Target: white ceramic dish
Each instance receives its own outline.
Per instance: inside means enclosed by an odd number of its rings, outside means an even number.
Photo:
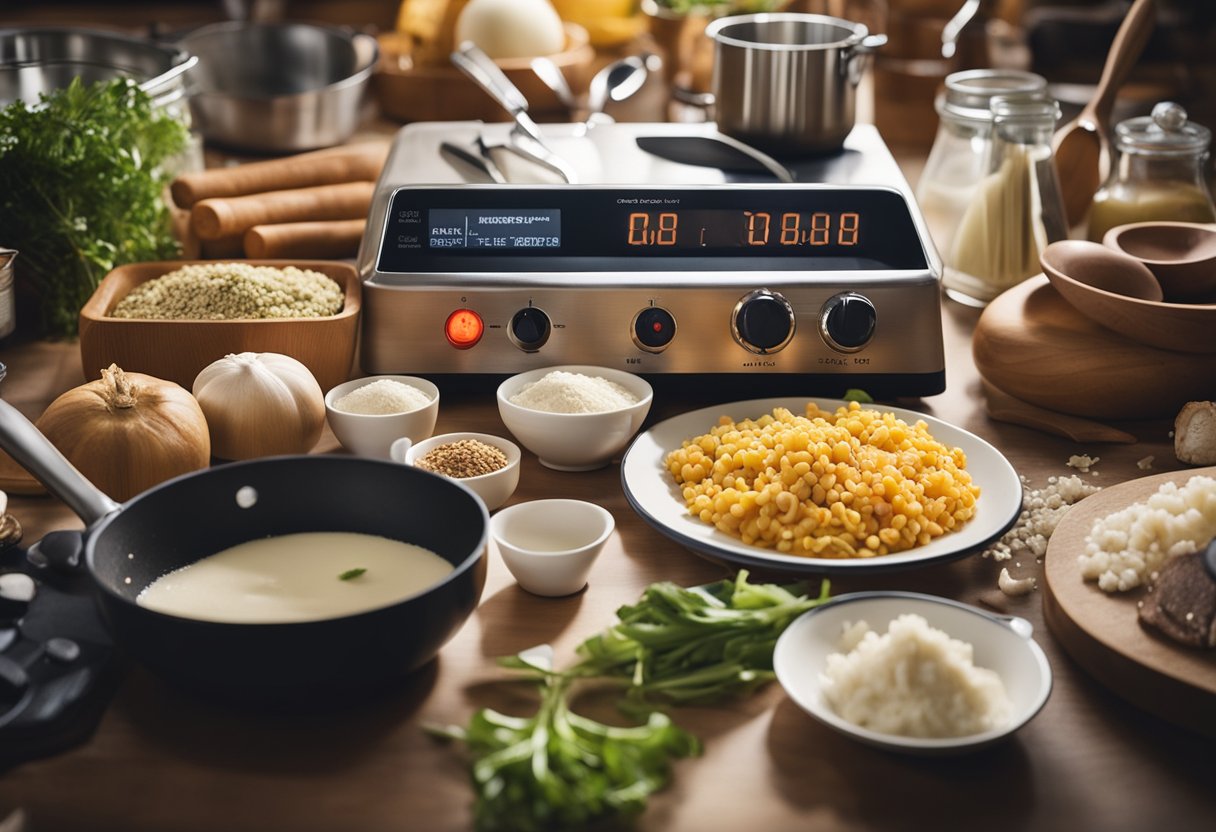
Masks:
[[[1013,525],[1021,511],[1022,485],[1014,468],[998,450],[977,436],[935,418],[901,408],[875,405],[880,411],[891,412],[909,424],[923,418],[933,435],[944,444],[961,448],[966,454],[968,470],[981,491],[974,516],[960,528],[912,550],[872,558],[838,559],[812,558],[784,554],[744,543],[689,515],[679,488],[664,466],[665,457],[685,440],[709,431],[723,414],[735,419],[756,418],[780,406],[802,414],[808,398],[775,398],[717,405],[690,412],[661,422],[639,436],[626,453],[621,464],[622,487],[627,500],[643,520],[677,542],[711,559],[753,568],[803,573],[850,573],[905,569],[964,556],[994,541]],[[833,410],[844,402],[815,399],[820,408]]]
[[[537,455],[542,464],[555,470],[570,471],[592,470],[606,466],[628,443],[641,426],[650,408],[653,398],[652,388],[644,379],[627,372],[611,368],[586,365],[563,365],[532,370],[510,377],[499,386],[497,396],[499,411],[504,424],[523,446]],[[639,399],[636,404],[613,411],[594,413],[554,413],[530,409],[511,403],[510,398],[554,370],[603,378],[622,386]]]
[[[439,389],[432,383],[419,377],[398,375],[377,375],[352,380],[339,385],[327,392],[324,399],[329,426],[343,447],[356,455],[388,460],[392,443],[400,437],[409,437],[415,444],[432,435],[437,420],[439,404]],[[390,379],[416,388],[430,397],[430,402],[422,407],[408,412],[376,415],[350,413],[337,410],[333,407],[334,402],[351,392],[370,383],[382,379]]]
[[[522,588],[534,594],[545,596],[565,596],[579,591],[586,585],[591,566],[615,528],[614,518],[607,510],[593,503],[564,499],[548,499],[518,503],[502,510],[490,518],[490,534],[510,571]]]
[[[500,449],[507,458],[507,466],[483,475],[459,478],[451,478],[466,485],[484,501],[489,512],[495,510],[508,500],[514,492],[519,483],[521,452],[518,446],[504,438],[482,433],[450,433],[434,436],[411,444],[404,452],[403,459],[398,459],[394,450],[393,459],[413,466],[422,457],[438,446],[461,441],[474,440]],[[398,450],[401,446],[395,442],[392,447]]]
[[[1008,737],[1036,715],[1048,699],[1052,686],[1052,671],[1044,653],[1032,637],[1032,625],[1024,619],[993,614],[968,605],[935,596],[901,592],[863,592],[841,596],[795,620],[779,638],[774,654],[774,668],[778,679],[792,700],[811,716],[836,731],[873,746],[903,753],[925,755],[946,755],[974,751]],[[891,620],[908,613],[920,615],[932,626],[974,646],[974,665],[995,671],[1002,680],[1013,707],[1011,723],[1000,729],[964,737],[935,739],[906,737],[879,733],[854,725],[840,717],[823,698],[819,677],[825,668],[828,654],[840,652],[839,640],[846,624],[864,620],[872,630],[883,634]]]

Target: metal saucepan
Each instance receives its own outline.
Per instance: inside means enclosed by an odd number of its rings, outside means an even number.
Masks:
[[[36,105],[40,95],[68,86],[78,76],[85,84],[119,77],[131,77],[159,106],[166,107],[180,100],[185,94],[184,76],[198,61],[181,48],[110,32],[68,27],[26,27],[0,30],[0,105],[19,100]]]
[[[793,156],[830,152],[839,149],[854,125],[856,91],[869,53],[886,43],[886,35],[870,35],[866,26],[839,18],[809,14],[779,13],[743,15],[719,19],[710,23],[705,32],[716,42],[712,85],[716,118],[720,131],[777,156]]]
[[[31,552],[59,565],[79,558],[96,584],[99,603],[117,644],[146,665],[192,690],[238,698],[262,700],[373,685],[401,675],[428,662],[476,608],[485,582],[488,514],[484,504],[466,486],[410,466],[352,457],[318,455],[272,458],[212,467],[165,482],[119,506],[95,488],[12,406],[0,400],[0,445],[86,522],[85,532],[51,532]],[[455,571],[430,589],[396,603],[356,615],[292,624],[227,624],[188,619],[149,610],[134,602],[140,591],[159,576],[238,543],[269,536],[311,531],[350,531],[378,535],[426,547],[452,563]]]
[[[298,23],[231,23],[214,24],[195,30],[181,39],[180,45],[200,60],[197,70],[191,74],[194,91],[190,103],[195,125],[206,139],[231,147],[263,152],[295,152],[340,144],[350,138],[358,125],[363,97],[380,53],[375,38],[336,28]]]

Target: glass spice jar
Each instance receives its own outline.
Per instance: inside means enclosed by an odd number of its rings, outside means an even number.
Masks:
[[[1089,220],[1088,238],[1099,243],[1109,229],[1123,224],[1156,220],[1202,222],[1216,221],[1216,210],[1203,172],[1212,133],[1205,127],[1188,121],[1186,110],[1174,102],[1161,102],[1153,108],[1151,116],[1134,118],[1120,122],[1115,128],[1118,157],[1108,179],[1095,194]]]
[[[1049,243],[1067,238],[1068,232],[1061,192],[1055,170],[1051,140],[1061,110],[1052,98],[1038,95],[995,96],[990,103],[994,126],[988,170],[975,189],[971,200],[958,223],[949,251],[943,282],[947,295],[968,305],[983,306],[1005,290],[1042,271],[1038,255]]]
[[[954,237],[981,181],[991,170],[993,146],[994,120],[991,104],[994,97],[1016,95],[1046,95],[1047,82],[1043,77],[1029,72],[999,69],[978,69],[954,73],[948,76],[935,104],[939,119],[938,131],[916,190],[916,196],[932,239],[942,257],[947,272],[944,280],[948,293],[964,301],[982,305],[983,301],[972,297],[962,288],[951,288],[953,265]]]

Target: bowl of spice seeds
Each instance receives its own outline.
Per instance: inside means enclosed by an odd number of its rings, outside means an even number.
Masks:
[[[175,382],[189,390],[201,369],[226,355],[244,352],[285,354],[305,364],[324,390],[347,379],[353,362],[361,301],[361,283],[353,266],[339,262],[244,260],[227,262],[189,261],[132,263],[112,270],[102,281],[80,313],[80,351],[85,376],[94,377],[99,368],[112,364]]]
[[[556,470],[571,471],[591,470],[608,465],[614,456],[623,450],[642,425],[653,400],[652,388],[644,379],[625,371],[599,366],[569,365],[528,371],[509,378],[498,387],[497,396],[500,415],[507,428],[524,447],[536,454],[543,465]]]
[[[344,448],[357,455],[381,459],[390,459],[390,449],[394,441],[407,436],[415,445],[432,435],[438,415],[439,389],[432,383],[416,376],[380,375],[356,379],[336,386],[325,395],[327,419],[331,429]]]
[[[519,447],[507,439],[483,433],[451,433],[435,436],[413,444],[405,454],[405,463],[461,482],[466,485],[484,501],[488,510],[492,511],[504,504],[514,492],[519,482],[521,452]]]

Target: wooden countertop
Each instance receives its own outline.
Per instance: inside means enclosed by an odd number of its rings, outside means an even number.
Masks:
[[[91,742],[59,756],[19,767],[0,776],[0,818],[22,806],[39,832],[50,830],[327,830],[470,829],[472,795],[460,755],[422,734],[422,722],[462,723],[481,705],[527,714],[529,708],[492,660],[543,641],[555,644],[562,663],[579,641],[612,622],[614,610],[659,578],[693,585],[723,576],[723,570],[666,540],[635,516],[620,493],[618,465],[582,475],[552,472],[526,453],[516,501],[560,495],[601,501],[615,516],[618,529],[592,571],[587,591],[558,601],[532,596],[517,588],[494,549],[481,607],[434,661],[389,698],[352,701],[337,714],[247,713],[195,699],[133,666]],[[916,759],[881,752],[838,736],[801,713],[776,683],[738,704],[675,710],[676,721],[704,739],[705,755],[677,763],[673,785],[655,797],[639,824],[642,830],[987,828],[992,829],[1209,829],[1216,820],[1216,795],[1209,778],[1212,742],[1138,711],[1084,675],[1063,653],[1043,624],[1040,593],[1008,601],[1009,610],[1030,619],[1055,671],[1055,689],[1044,711],[1010,741],[975,755],[953,759]],[[973,431],[998,446],[1033,487],[1073,471],[1064,464],[1075,452],[1101,456],[1093,481],[1109,485],[1141,476],[1135,461],[1154,454],[1154,473],[1176,469],[1166,423],[1124,425],[1142,440],[1136,445],[1083,446],[987,419],[968,343],[977,313],[949,302],[944,306],[949,390],[919,402],[903,402]],[[0,349],[9,370],[3,397],[31,417],[81,378],[76,344],[35,342]],[[835,593],[869,587],[928,591],[969,602],[994,596],[999,565],[977,557],[911,572],[834,583]],[[489,389],[445,397],[436,430],[504,431]],[[32,542],[50,529],[80,525],[57,500],[13,497],[9,504]],[[722,400],[764,395],[761,383],[723,381],[711,398]],[[659,394],[655,413],[668,416],[698,404]],[[327,431],[317,451],[333,451],[338,445]]]

